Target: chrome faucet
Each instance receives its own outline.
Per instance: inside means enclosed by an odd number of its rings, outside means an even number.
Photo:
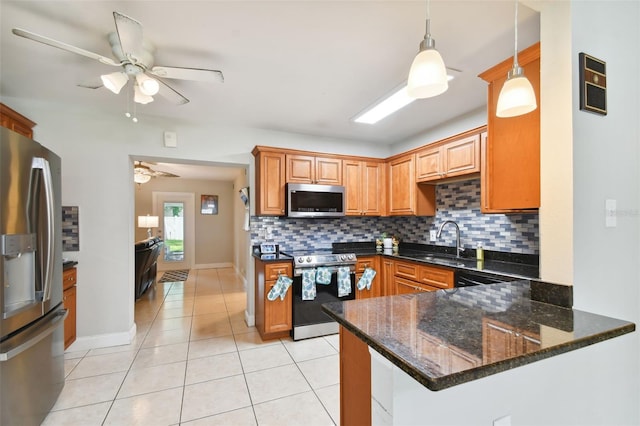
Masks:
[[[465,249],[461,247],[460,240],[460,230],[458,224],[454,221],[450,220],[446,220],[446,221],[442,223],[438,231],[436,238],[440,238],[441,236],[442,231],[445,225],[449,224],[449,223],[454,225],[456,229],[456,257],[460,257],[460,255],[464,250]]]

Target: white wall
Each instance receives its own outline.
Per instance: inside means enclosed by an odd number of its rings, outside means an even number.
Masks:
[[[135,333],[133,283],[134,258],[133,254],[134,230],[134,187],[131,183],[133,174],[131,156],[216,162],[242,167],[253,166],[251,151],[255,145],[277,146],[356,155],[388,156],[387,147],[372,146],[351,141],[322,138],[256,129],[209,126],[190,127],[138,114],[141,121],[135,124],[118,114],[110,115],[98,110],[81,109],[61,104],[49,104],[27,99],[3,97],[3,102],[36,122],[35,138],[63,158],[63,205],[79,206],[80,252],[65,252],[65,256],[79,261],[77,299],[78,312],[77,325],[78,339],[70,349],[75,350],[128,343]],[[178,148],[163,148],[163,130],[177,131]],[[248,276],[252,277],[252,263],[247,262]],[[248,286],[249,300],[253,299],[252,286]],[[254,176],[251,168],[248,176]]]

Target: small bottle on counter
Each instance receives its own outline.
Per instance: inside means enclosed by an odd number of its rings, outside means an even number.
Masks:
[[[477,243],[476,252],[476,257],[478,261],[484,261],[484,251],[482,245],[483,244],[479,242]]]

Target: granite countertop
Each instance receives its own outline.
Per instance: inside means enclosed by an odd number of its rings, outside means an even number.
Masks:
[[[279,252],[271,254],[262,254],[253,252],[253,257],[260,260],[264,262],[283,262],[281,261],[289,262],[294,261],[292,257]]]
[[[367,256],[380,255],[398,259],[413,261],[431,265],[443,266],[463,271],[479,272],[488,275],[506,276],[521,279],[534,279],[539,277],[539,256],[524,254],[498,252],[485,250],[484,262],[478,262],[475,256],[475,249],[465,249],[466,256],[455,258],[455,248],[442,246],[419,244],[400,244],[398,251],[388,250],[377,251],[374,243],[366,243],[337,243],[333,245],[334,251],[354,252],[358,256]]]
[[[430,390],[437,391],[577,349],[634,331],[636,327],[633,323],[547,303],[532,300],[532,293],[544,292],[544,283],[539,281],[520,280],[504,283],[349,301],[328,303],[322,306],[325,312],[371,347]],[[507,346],[519,348],[512,354]],[[458,362],[451,362],[453,356]]]

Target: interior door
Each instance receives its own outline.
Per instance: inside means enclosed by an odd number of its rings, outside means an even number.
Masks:
[[[194,203],[195,198],[193,193],[161,192],[154,191],[152,195],[153,205],[153,213],[159,217],[159,225],[157,233],[164,241],[163,251],[158,258],[158,271],[170,270],[191,269],[194,263]]]

